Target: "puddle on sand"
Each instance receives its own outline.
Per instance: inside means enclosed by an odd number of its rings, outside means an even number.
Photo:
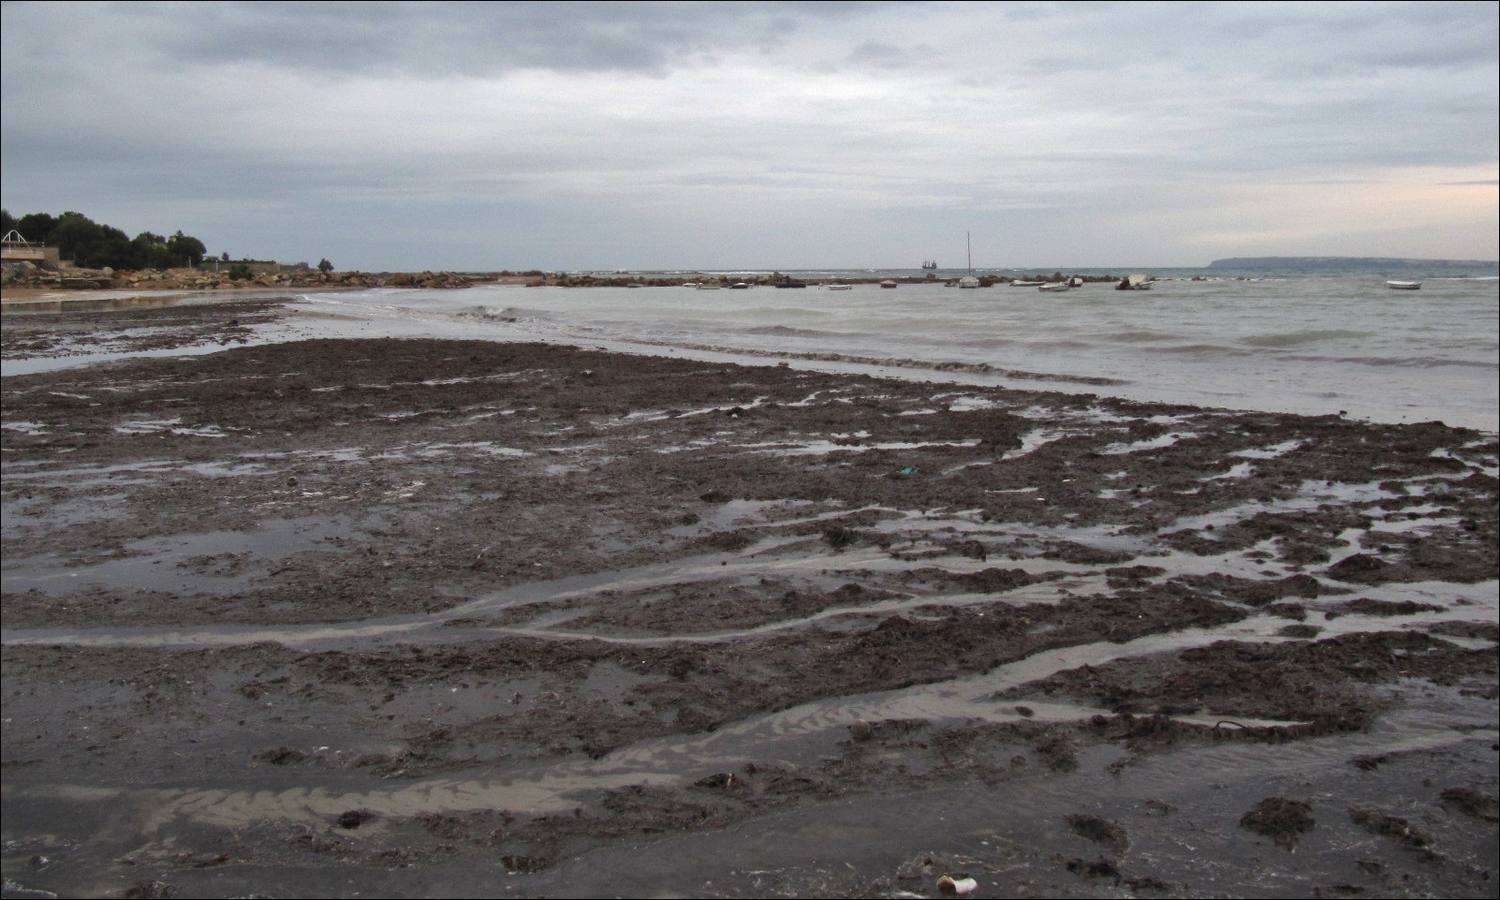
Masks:
[[[258,464],[226,460],[222,461],[191,463],[181,460],[145,460],[139,462],[102,466],[86,466],[63,468],[27,467],[27,471],[10,471],[16,467],[7,466],[3,478],[8,482],[38,482],[44,485],[58,485],[71,490],[102,485],[116,485],[154,483],[154,479],[148,476],[184,473],[213,478],[260,474],[267,470]],[[133,478],[121,478],[122,475],[138,476]]]
[[[319,517],[265,521],[252,531],[217,531],[182,534],[133,541],[125,545],[126,557],[77,566],[68,558],[52,554],[18,558],[6,557],[3,564],[6,591],[36,590],[50,594],[63,594],[92,588],[170,592],[188,594],[224,594],[243,590],[264,573],[264,564],[300,553],[325,549],[321,544],[329,538],[346,536],[352,532],[346,523]]]
[[[10,536],[24,529],[36,529],[48,534],[76,525],[120,518],[124,513],[124,503],[129,499],[127,494],[108,494],[61,500],[39,497],[0,504],[0,532]]]

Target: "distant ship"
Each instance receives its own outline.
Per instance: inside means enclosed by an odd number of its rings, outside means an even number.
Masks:
[[[935,260],[924,260],[921,266],[922,269],[927,270],[934,270],[938,268],[937,264]]]

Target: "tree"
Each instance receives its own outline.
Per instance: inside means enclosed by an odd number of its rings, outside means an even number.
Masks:
[[[57,218],[46,240],[57,245],[61,257],[73,259],[83,265],[82,258],[101,237],[101,230],[97,223],[80,213],[67,211]]]
[[[118,268],[133,268],[137,266],[135,249],[124,232],[106,225],[100,225],[79,212],[66,211],[58,219],[48,239],[58,247],[60,256],[73,259],[78,266],[89,268],[111,267]]]
[[[132,239],[119,229],[95,221],[77,211],[67,211],[55,218],[47,213],[32,213],[15,220],[7,211],[0,218],[8,230],[14,227],[29,243],[56,246],[62,259],[70,259],[80,267],[93,268],[111,267],[116,269],[167,268],[174,266],[195,266],[200,263],[206,251],[201,241],[178,230],[169,238],[145,230]]]
[[[136,236],[132,242],[137,265],[144,268],[165,269],[171,266],[171,258],[167,240],[162,236],[146,231]]]
[[[322,272],[325,273],[331,272],[334,268],[333,264],[326,258],[322,258],[316,267]]]
[[[53,216],[43,213],[31,213],[21,217],[14,227],[18,230],[25,239],[32,243],[45,244],[52,242],[52,232],[58,222]]]
[[[198,239],[184,234],[179,229],[167,242],[167,248],[174,263],[195,267],[201,262],[206,251],[205,245]]]

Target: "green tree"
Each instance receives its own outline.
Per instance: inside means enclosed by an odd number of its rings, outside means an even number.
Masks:
[[[87,268],[113,267],[117,269],[164,268],[175,266],[197,266],[207,252],[201,241],[179,230],[168,238],[149,231],[142,232],[132,239],[119,229],[97,222],[77,211],[67,211],[55,218],[47,213],[29,213],[18,220],[2,210],[5,230],[15,229],[29,242],[56,246],[61,257]]]
[[[334,268],[333,264],[326,258],[322,258],[316,267],[322,272],[325,273],[331,272]]]
[[[183,265],[195,267],[201,262],[206,252],[206,247],[201,241],[178,230],[166,243],[167,249],[175,265]]]
[[[136,266],[135,254],[129,238],[119,229],[97,223],[80,213],[68,210],[59,217],[49,236],[49,242],[56,244],[62,257],[73,259],[77,265],[90,268],[106,267],[131,268]]]
[[[32,243],[53,244],[52,233],[58,222],[53,216],[43,213],[32,213],[23,216],[19,219],[15,227],[25,239]]]
[[[134,250],[136,266],[142,268],[164,269],[170,267],[171,259],[166,237],[146,231],[136,236],[131,242]]]

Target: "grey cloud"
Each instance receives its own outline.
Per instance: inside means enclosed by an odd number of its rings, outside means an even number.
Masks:
[[[568,3],[253,3],[209,4],[192,8],[190,27],[181,27],[182,8],[134,4],[129,14],[156,31],[162,55],[203,65],[246,62],[333,73],[394,71],[408,74],[481,76],[521,68],[542,68],[563,71],[632,71],[658,74],[708,55],[724,44],[759,43],[770,45],[808,20],[859,15],[871,8],[868,4],[630,3],[586,2]]]
[[[898,233],[902,211],[950,230],[964,217],[1049,208],[1062,235],[1088,232],[1098,210],[1195,201],[1226,185],[1366,184],[1376,190],[1381,167],[1477,167],[1426,179],[1483,177],[1497,159],[1495,5],[1047,4],[344,4],[60,5],[3,5],[4,182],[8,209],[149,210],[153,204],[185,217],[172,225],[200,234],[189,215],[235,227],[228,198],[238,191],[255,223],[243,240],[292,240],[258,223],[261,216],[324,241],[336,228],[346,257],[359,242],[382,248],[382,229],[454,222],[525,248],[571,244],[570,232],[589,222],[588,241],[641,249],[650,241],[702,242],[700,209],[734,203],[734,214],[715,213],[716,240],[768,247],[765,232],[833,234],[808,222],[878,221]],[[203,237],[239,250],[238,238]],[[163,227],[155,213],[141,227]]]

